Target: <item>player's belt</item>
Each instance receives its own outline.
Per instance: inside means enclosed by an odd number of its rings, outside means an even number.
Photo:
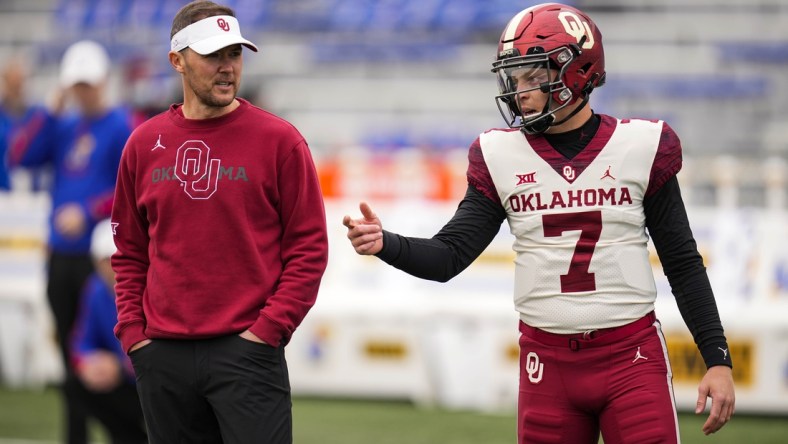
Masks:
[[[541,329],[527,325],[521,321],[519,325],[520,332],[525,336],[547,345],[556,346],[565,346],[573,350],[578,350],[582,348],[602,346],[617,342],[640,331],[653,325],[656,320],[655,313],[652,311],[643,317],[630,323],[621,326],[588,331],[588,332],[572,334],[559,334],[551,333]]]

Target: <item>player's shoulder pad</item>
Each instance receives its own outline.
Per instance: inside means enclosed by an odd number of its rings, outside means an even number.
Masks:
[[[487,130],[480,134],[479,138],[477,139],[481,144],[485,144],[489,141],[505,139],[512,137],[518,137],[521,133],[520,129],[512,128],[493,128]]]
[[[519,129],[515,128],[491,128],[482,132],[480,136],[488,134],[500,134],[515,133],[520,131]]]

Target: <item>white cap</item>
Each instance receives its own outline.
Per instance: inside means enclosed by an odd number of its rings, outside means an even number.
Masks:
[[[110,62],[109,57],[104,47],[94,41],[84,40],[73,44],[65,52],[62,59],[60,69],[60,82],[63,87],[70,87],[78,83],[87,83],[91,85],[97,85],[106,79],[110,70]]]
[[[242,37],[238,21],[234,16],[222,15],[220,16],[212,16],[193,23],[176,33],[171,40],[171,51],[177,52],[187,47],[202,55],[207,55],[228,46],[241,43],[257,53],[258,49],[254,44]]]
[[[98,260],[111,257],[116,251],[116,247],[114,241],[114,230],[110,219],[104,219],[95,226],[91,238],[91,254],[94,260]]]

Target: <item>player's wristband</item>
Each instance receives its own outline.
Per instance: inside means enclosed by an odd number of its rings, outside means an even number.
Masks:
[[[700,349],[700,352],[703,358],[707,368],[718,365],[724,365],[732,368],[733,364],[731,359],[730,348],[726,342],[720,342],[708,345]]]

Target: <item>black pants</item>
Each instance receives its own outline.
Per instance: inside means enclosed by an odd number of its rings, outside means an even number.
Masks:
[[[54,318],[58,344],[60,349],[65,375],[61,388],[64,400],[65,426],[65,443],[70,444],[87,444],[87,417],[86,408],[82,397],[86,390],[74,373],[70,364],[70,346],[69,341],[77,313],[82,290],[87,278],[93,271],[92,260],[88,254],[78,255],[68,255],[56,253],[51,253],[48,259],[47,297]]]
[[[213,339],[186,341],[156,339],[150,344],[130,354],[136,372],[138,389],[151,444],[292,444],[292,408],[289,379],[283,348],[248,341],[236,335]]]
[[[144,419],[135,385],[127,382],[109,392],[103,393],[90,392],[85,395],[85,402],[88,413],[97,419],[106,430],[112,444],[147,444],[147,436],[145,428]]]

